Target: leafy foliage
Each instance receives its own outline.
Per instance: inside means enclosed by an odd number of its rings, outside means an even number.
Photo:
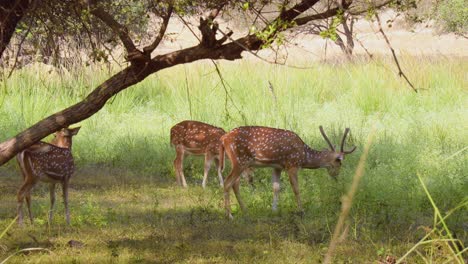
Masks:
[[[437,19],[444,31],[449,32],[453,32],[462,35],[466,35],[468,31],[468,0],[446,0],[441,2],[438,8],[438,14]]]
[[[344,19],[343,15],[343,11],[340,11],[332,20],[332,21],[327,29],[320,32],[319,35],[323,38],[328,38],[332,40],[332,41],[336,41],[338,37],[337,28],[342,22]]]

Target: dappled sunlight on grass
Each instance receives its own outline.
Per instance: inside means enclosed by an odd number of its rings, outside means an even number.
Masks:
[[[468,194],[466,177],[468,173],[466,149],[468,116],[467,111],[466,76],[468,65],[464,59],[402,58],[415,69],[407,73],[420,91],[417,95],[401,80],[387,69],[389,65],[385,58],[374,62],[333,65],[322,64],[307,70],[302,70],[250,62],[221,63],[220,68],[228,85],[227,94],[207,62],[195,63],[162,71],[111,99],[103,110],[81,123],[82,129],[74,140],[73,151],[78,166],[70,185],[71,227],[66,227],[59,188],[53,224],[49,227],[47,220],[49,204],[47,185],[39,184],[32,193],[35,226],[13,226],[0,241],[0,256],[9,255],[25,247],[45,247],[53,252],[31,252],[13,257],[11,263],[56,261],[58,255],[61,263],[106,262],[131,263],[152,261],[160,263],[317,263],[325,255],[341,206],[341,197],[348,189],[365,140],[372,126],[376,123],[376,139],[369,153],[364,175],[354,199],[347,226],[347,238],[336,250],[337,261],[363,263],[384,259],[386,255],[401,256],[424,235],[424,229],[433,224],[433,210],[416,176],[419,172],[440,211],[446,212],[458,205]],[[241,193],[248,209],[245,213],[240,212],[232,193],[231,201],[235,219],[231,221],[224,219],[223,194],[213,170],[209,176],[207,190],[202,189],[203,158],[187,157],[184,167],[189,189],[176,187],[173,169],[174,152],[169,143],[169,128],[183,119],[194,119],[220,126],[228,130],[241,125],[265,125],[293,130],[313,148],[323,149],[326,145],[318,130],[318,125],[323,125],[332,141],[338,143],[345,127],[351,128],[348,144],[358,146],[356,153],[347,156],[337,182],[330,179],[324,170],[302,170],[299,174],[299,184],[305,210],[303,218],[298,215],[294,196],[286,176],[282,176],[279,212],[272,213],[271,169],[255,170],[254,187],[242,182]],[[0,113],[0,140],[8,138],[42,118],[80,99],[108,75],[105,71],[86,69],[71,76],[52,73],[45,79],[39,69],[27,68],[17,71],[7,82],[8,89]],[[21,180],[16,165],[13,161],[0,168],[0,231],[12,221],[16,213],[16,192]],[[445,221],[466,245],[466,213],[459,209]],[[83,247],[71,247],[67,244],[71,239],[84,243]],[[409,256],[408,263],[420,263],[417,253]],[[229,163],[223,175],[230,171]]]

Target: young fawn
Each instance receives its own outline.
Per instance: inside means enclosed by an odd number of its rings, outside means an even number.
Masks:
[[[70,225],[70,218],[68,206],[68,189],[69,181],[74,171],[74,160],[72,154],[72,137],[78,133],[80,127],[70,129],[65,127],[55,133],[55,138],[49,143],[39,142],[24,150],[16,156],[23,178],[23,183],[18,192],[17,198],[18,204],[17,210],[18,216],[18,222],[21,226],[23,222],[22,205],[25,198],[27,203],[29,216],[31,223],[33,223],[33,218],[31,210],[31,190],[39,181],[49,183],[50,201],[49,222],[52,222],[54,203],[55,205],[55,187],[58,182],[62,185],[66,222]]]
[[[234,129],[221,137],[220,155],[221,159],[220,163],[223,164],[224,153],[226,153],[232,164],[232,169],[229,175],[225,178],[224,185],[224,194],[226,215],[230,218],[232,218],[230,207],[230,197],[229,192],[231,188],[233,189],[237,200],[242,210],[246,209],[241,199],[239,190],[240,176],[245,170],[254,167],[273,167],[273,189],[274,195],[272,209],[277,210],[278,199],[280,188],[280,174],[284,169],[288,174],[289,178],[299,209],[303,210],[300,198],[297,175],[299,169],[304,168],[311,169],[326,168],[331,176],[335,178],[339,173],[342,162],[346,154],[352,153],[356,148],[356,146],[349,151],[344,151],[344,143],[350,128],[346,128],[341,143],[341,147],[339,151],[333,146],[323,130],[322,126],[320,126],[320,131],[330,147],[330,150],[317,151],[309,147],[298,135],[291,131],[267,127],[253,126],[247,126]]]

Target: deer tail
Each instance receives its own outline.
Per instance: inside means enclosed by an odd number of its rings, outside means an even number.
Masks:
[[[219,159],[221,170],[222,171],[224,170],[225,162],[225,151],[224,146],[221,140],[221,143],[219,147]]]
[[[23,177],[23,181],[25,179],[28,171],[26,166],[26,162],[25,151],[22,151],[16,155],[16,157],[21,173]]]

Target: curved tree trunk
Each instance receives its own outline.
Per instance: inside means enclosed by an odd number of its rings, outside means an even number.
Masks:
[[[4,164],[20,151],[30,146],[55,131],[88,118],[100,110],[110,98],[125,89],[141,81],[154,72],[180,64],[187,63],[203,59],[222,59],[233,60],[241,58],[241,54],[244,49],[240,46],[253,50],[260,49],[262,42],[256,37],[252,35],[227,44],[215,49],[205,48],[200,45],[163,55],[157,56],[148,63],[144,64],[133,64],[113,76],[100,85],[82,101],[50,116],[40,121],[16,136],[0,144],[0,165]]]
[[[81,121],[88,118],[100,110],[110,98],[125,89],[143,80],[151,74],[166,68],[203,59],[210,59],[217,60],[221,59],[234,60],[242,58],[241,53],[247,50],[259,50],[267,39],[260,39],[254,34],[249,35],[232,41],[226,44],[221,44],[228,39],[229,35],[223,37],[215,46],[211,47],[200,45],[157,56],[152,59],[148,59],[136,57],[128,67],[116,74],[100,85],[82,101],[50,116],[38,122],[29,128],[10,139],[4,142],[0,143],[0,165],[4,164],[12,158],[18,152],[28,147],[50,134],[64,127]],[[287,22],[295,22],[288,25],[291,27],[304,24],[311,20],[322,19],[322,16],[310,16],[296,19],[296,17],[306,11],[320,0],[304,0],[290,9],[283,12],[271,24],[277,23],[278,21]],[[269,32],[269,38],[274,38],[279,31],[287,29],[285,27],[277,28],[274,32]],[[324,15],[328,17],[336,15],[338,9],[328,12]],[[353,0],[347,0],[350,2],[345,2],[347,8]],[[213,35],[215,31],[213,28]]]

